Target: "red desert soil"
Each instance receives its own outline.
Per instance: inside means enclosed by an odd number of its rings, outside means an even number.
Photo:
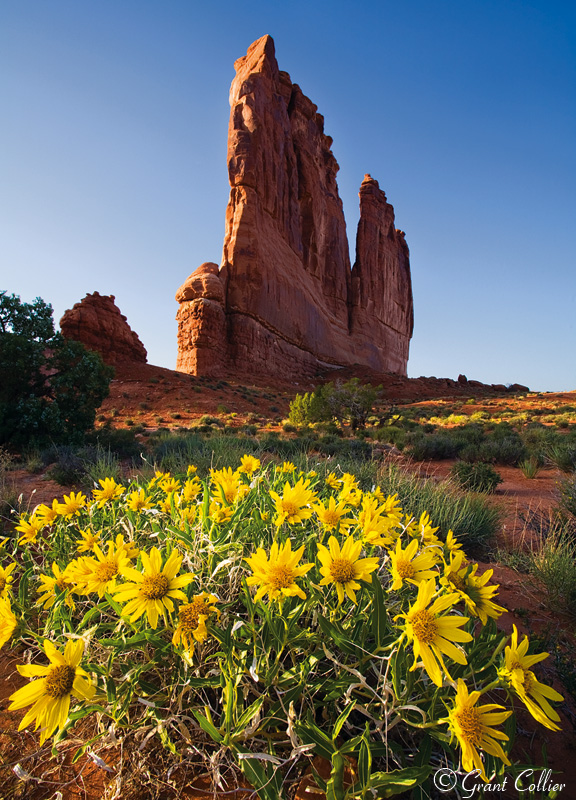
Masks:
[[[99,409],[99,425],[108,422],[118,428],[140,425],[147,429],[188,427],[204,415],[226,417],[226,425],[239,426],[258,420],[274,430],[287,415],[289,403],[295,393],[313,389],[313,384],[286,383],[279,380],[258,381],[248,374],[231,376],[225,381],[203,379],[146,364],[117,366],[110,396]],[[50,747],[38,748],[37,736],[31,731],[16,732],[22,712],[7,712],[9,694],[24,683],[14,668],[22,653],[4,653],[0,655],[0,671],[4,678],[0,690],[0,778],[7,793],[0,796],[30,800],[99,800],[110,795],[105,792],[112,775],[86,754],[72,766],[72,755],[91,732],[74,729],[72,737],[64,743],[63,756],[50,763]],[[497,393],[486,387],[470,386],[433,378],[408,379],[389,374],[375,375],[368,370],[349,370],[336,373],[343,380],[356,376],[382,386],[383,397],[392,404],[436,405],[474,397],[477,402],[463,406],[459,414],[485,410],[497,417],[498,408],[512,409],[516,413],[554,404],[576,405],[576,392],[519,396]],[[537,778],[543,765],[555,770],[554,781],[567,784],[559,797],[576,798],[576,705],[559,680],[550,658],[544,664],[544,678],[567,698],[560,712],[562,733],[554,733],[536,724],[528,713],[518,708],[518,731],[513,754],[516,759],[535,766]],[[518,468],[497,467],[504,480],[491,500],[504,508],[503,524],[498,544],[509,550],[529,546],[534,533],[528,531],[527,521],[540,516],[545,519],[557,501],[558,470],[542,469],[534,479],[526,479]],[[541,588],[528,577],[496,563],[480,563],[480,571],[494,569],[493,581],[500,585],[498,601],[509,610],[497,621],[500,629],[509,634],[515,624],[521,633],[554,631],[559,641],[574,647],[574,620],[560,609],[549,610]],[[44,477],[18,470],[13,476],[29,510],[42,501],[48,503],[68,490]],[[190,800],[231,797],[243,800],[251,795],[245,791],[213,795],[206,783],[196,781],[197,790],[167,780],[162,798],[170,799],[180,797]],[[438,481],[446,477],[453,461],[412,464],[400,459],[407,467]],[[108,750],[95,748],[101,759],[114,770],[122,763],[119,748],[111,745]],[[43,775],[43,783],[31,780],[14,783],[13,767],[18,763],[33,776]],[[514,790],[498,793],[502,798],[523,796]],[[301,790],[297,797],[309,796]]]

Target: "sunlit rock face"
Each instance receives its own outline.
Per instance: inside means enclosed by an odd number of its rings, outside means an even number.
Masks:
[[[147,363],[147,352],[138,336],[130,327],[125,316],[116,305],[114,296],[101,295],[97,292],[85,296],[81,301],[65,312],[60,321],[61,332],[67,338],[81,342],[89,349],[100,353],[104,361],[109,364],[130,363]]]
[[[221,266],[202,264],[178,291],[178,369],[196,374],[219,375],[236,368],[285,377],[312,375],[320,368],[359,365],[405,374],[413,320],[409,254],[403,233],[394,228],[394,211],[375,180],[366,175],[360,189],[360,209],[356,261],[351,269],[344,214],[336,180],[338,165],[331,151],[332,139],[324,133],[324,121],[314,105],[278,66],[271,36],[265,36],[251,44],[246,56],[237,60],[230,95],[231,112],[228,136],[228,166],[230,189]]]

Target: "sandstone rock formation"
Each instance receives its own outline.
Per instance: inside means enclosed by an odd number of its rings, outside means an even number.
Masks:
[[[367,174],[361,186],[356,262],[351,270],[345,220],[336,180],[338,165],[331,151],[332,140],[324,132],[324,121],[317,108],[277,65],[272,37],[266,35],[251,45],[246,56],[235,62],[236,75],[230,91],[231,111],[228,140],[228,169],[231,188],[221,266],[203,264],[178,291],[178,369],[196,374],[221,375],[233,367],[282,376],[313,375],[319,367],[336,367],[362,364],[378,370],[405,373],[413,321],[409,255],[403,232],[395,230],[393,209],[376,182]]]
[[[106,363],[113,364],[132,362],[147,363],[147,352],[136,333],[129,326],[126,318],[115,304],[115,297],[103,295],[95,292],[88,295],[65,312],[60,321],[61,332],[67,338],[79,341],[91,350],[99,352]]]

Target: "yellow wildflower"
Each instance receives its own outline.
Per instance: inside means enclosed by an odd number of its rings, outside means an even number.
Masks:
[[[116,483],[115,479],[107,476],[106,478],[98,480],[102,488],[93,490],[92,495],[97,502],[98,507],[101,508],[109,501],[117,499],[126,491],[125,487]]]
[[[384,516],[385,508],[379,505],[375,497],[366,494],[362,499],[362,507],[358,514],[357,523],[362,533],[362,537],[366,543],[375,546],[382,546],[386,547],[392,544],[394,538],[391,534],[391,530],[395,524],[395,519]]]
[[[228,504],[233,503],[237,498],[242,484],[239,472],[234,472],[230,467],[219,470],[211,470],[211,479],[216,488],[215,499],[221,499]]]
[[[295,581],[311,569],[314,565],[310,563],[298,565],[305,548],[303,544],[297,551],[292,552],[290,538],[280,547],[276,541],[271,546],[269,558],[263,548],[258,548],[255,554],[245,559],[253,571],[253,575],[247,578],[247,584],[259,586],[254,599],[257,601],[267,594],[270,601],[278,599],[281,604],[285,598],[295,596],[305,599],[306,595]]]
[[[13,579],[12,573],[16,566],[16,562],[13,562],[5,568],[0,565],[0,598],[7,598],[12,587],[11,586]]]
[[[251,475],[260,468],[261,464],[260,460],[250,455],[245,455],[241,457],[241,467],[239,471]]]
[[[93,551],[95,546],[101,544],[100,539],[100,535],[102,534],[102,530],[94,532],[89,529],[83,530],[79,530],[80,535],[81,533],[82,540],[78,543],[76,548],[77,552],[88,552]]]
[[[338,489],[340,486],[340,481],[334,472],[330,472],[325,478],[325,482],[328,487],[332,489]]]
[[[359,558],[362,548],[362,540],[356,541],[349,535],[341,549],[335,536],[330,536],[327,549],[323,544],[318,544],[318,556],[322,565],[320,571],[323,577],[319,585],[335,584],[338,597],[338,605],[342,603],[346,594],[352,602],[356,603],[355,591],[361,588],[358,580],[370,582],[370,575],[378,566],[378,557]]]
[[[497,594],[499,585],[486,585],[492,576],[493,570],[489,569],[481,576],[476,576],[478,564],[468,564],[465,560],[465,553],[461,550],[451,552],[449,562],[445,565],[444,574],[440,579],[440,583],[446,586],[449,591],[457,591],[464,602],[468,611],[475,616],[479,617],[484,626],[487,622],[489,617],[496,619],[507,609],[493,602],[492,598]]]
[[[395,551],[390,554],[392,582],[391,589],[395,590],[400,589],[405,581],[417,585],[424,580],[435,578],[436,574],[434,569],[437,559],[433,552],[429,549],[417,554],[419,546],[417,539],[412,539],[406,548],[402,549],[402,542],[398,538]]]
[[[26,686],[19,689],[10,696],[11,704],[8,710],[18,710],[33,704],[20,723],[18,730],[22,730],[32,722],[36,721],[35,728],[41,727],[40,745],[58,729],[62,728],[68,717],[72,695],[79,699],[92,700],[96,688],[89,683],[87,673],[79,667],[84,650],[84,642],[80,640],[68,640],[63,654],[57,650],[53,643],[48,640],[44,640],[44,650],[50,661],[49,667],[31,664],[17,666],[18,672],[25,677],[38,678]]]
[[[59,504],[56,498],[52,502],[52,506],[50,507],[45,504],[41,504],[35,509],[34,513],[37,518],[43,522],[43,526],[51,526],[55,521],[59,515],[58,506]]]
[[[132,491],[129,495],[127,505],[129,509],[135,512],[140,512],[153,507],[154,503],[152,497],[148,496],[143,488],[140,488]]]
[[[80,571],[75,571],[70,565],[66,572],[70,580],[74,580],[77,584],[77,591],[84,593],[97,593],[101,599],[105,593],[112,593],[117,585],[117,581],[123,569],[130,565],[130,560],[126,554],[124,547],[116,547],[114,541],[108,541],[106,554],[97,544],[94,548],[95,557],[84,557]]]
[[[183,559],[176,550],[172,552],[163,567],[161,554],[154,546],[149,553],[142,552],[141,556],[144,572],[142,573],[131,567],[124,567],[121,574],[132,582],[115,587],[113,591],[116,600],[120,602],[128,601],[124,607],[123,612],[133,622],[146,613],[150,626],[155,629],[158,625],[159,614],[166,618],[166,611],[172,612],[174,608],[173,599],[187,600],[186,595],[180,590],[194,579],[193,574],[177,575]]]
[[[182,489],[182,496],[186,502],[193,502],[202,490],[202,483],[196,478],[186,480],[186,481]]]
[[[417,598],[407,613],[398,615],[395,619],[402,617],[406,620],[404,634],[409,642],[413,642],[414,660],[411,671],[415,670],[419,665],[418,658],[421,658],[424,668],[436,686],[442,686],[442,671],[450,678],[448,671],[444,663],[443,654],[460,664],[467,664],[465,652],[453,642],[470,642],[474,637],[459,628],[468,622],[468,617],[442,615],[443,612],[459,600],[459,595],[455,593],[441,595],[430,604],[436,590],[434,579],[420,581]]]
[[[63,499],[64,503],[58,503],[56,507],[59,515],[68,518],[79,514],[81,509],[86,506],[86,496],[80,492],[77,493],[71,492],[70,495],[64,495]]]
[[[313,512],[310,506],[316,497],[314,491],[309,488],[309,480],[300,478],[293,488],[287,481],[285,484],[282,496],[276,492],[271,490],[270,495],[275,500],[276,512],[275,524],[279,527],[285,520],[289,524],[294,524],[299,523],[311,517]]]
[[[4,645],[12,636],[18,626],[18,622],[12,610],[10,600],[5,598],[0,597],[0,650]]]
[[[39,594],[38,605],[42,605],[46,610],[51,608],[54,604],[59,594],[65,591],[64,599],[67,606],[73,609],[75,605],[71,596],[72,584],[69,580],[65,570],[62,572],[56,562],[53,562],[52,567],[53,576],[45,575],[40,576],[40,580],[41,586],[38,591]]]
[[[325,530],[330,530],[341,527],[345,528],[350,524],[351,520],[342,520],[342,518],[347,512],[347,506],[344,502],[337,503],[334,497],[330,497],[326,506],[320,500],[313,508]]]
[[[521,699],[530,713],[536,720],[549,729],[557,731],[561,729],[556,723],[560,722],[560,717],[550,704],[549,699],[560,703],[564,698],[559,693],[549,686],[541,683],[530,668],[535,664],[547,658],[550,654],[544,653],[528,655],[529,641],[527,635],[518,645],[518,631],[514,624],[510,643],[505,649],[505,663],[499,671],[499,675],[507,686]]]
[[[207,638],[208,634],[206,623],[214,615],[220,616],[220,611],[215,605],[218,601],[218,597],[203,591],[200,595],[194,595],[191,602],[181,605],[178,610],[179,616],[178,625],[174,632],[172,641],[175,646],[181,644],[189,654],[194,648],[194,641],[201,643]]]
[[[35,542],[39,532],[45,527],[45,522],[34,514],[32,514],[27,521],[24,516],[20,517],[19,523],[16,527],[15,530],[22,533],[18,540],[19,544],[25,543],[29,544]]]
[[[292,462],[284,461],[280,470],[283,473],[291,473],[295,471],[296,467]]]
[[[178,491],[180,489],[181,483],[179,480],[173,477],[168,474],[158,482],[163,491],[168,495]]]
[[[492,727],[503,722],[511,715],[512,711],[501,710],[503,706],[496,704],[487,704],[480,706],[475,705],[482,694],[478,691],[469,693],[465,683],[462,679],[458,679],[456,700],[452,709],[449,713],[449,725],[452,735],[456,737],[462,749],[462,769],[470,774],[476,768],[484,781],[489,782],[478,750],[482,749],[488,753],[501,759],[503,763],[509,766],[510,762],[497,740],[508,741],[508,736]]]

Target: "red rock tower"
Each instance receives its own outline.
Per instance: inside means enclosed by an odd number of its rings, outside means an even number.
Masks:
[[[178,291],[178,369],[196,374],[221,375],[233,368],[286,377],[312,375],[320,368],[360,364],[405,375],[413,320],[409,256],[403,233],[394,228],[394,211],[376,182],[366,175],[360,190],[361,216],[358,229],[356,262],[351,270],[345,220],[336,180],[338,165],[331,151],[332,139],[324,133],[324,119],[287,73],[279,71],[272,38],[266,35],[251,45],[246,56],[237,60],[230,95],[231,112],[228,137],[228,169],[231,188],[221,266],[203,264]]]

